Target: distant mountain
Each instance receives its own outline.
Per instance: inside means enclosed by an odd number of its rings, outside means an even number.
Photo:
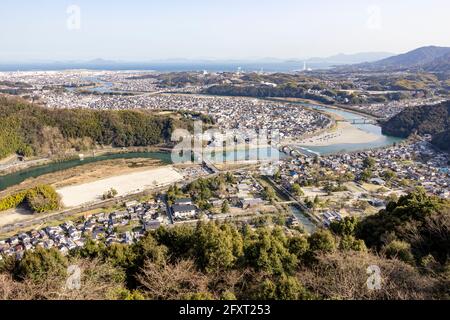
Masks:
[[[322,58],[315,57],[309,59],[305,62],[312,63],[322,63],[337,64],[335,65],[342,64],[354,64],[368,62],[372,62],[376,61],[390,57],[395,55],[393,53],[383,52],[362,52],[364,53],[348,54],[344,54],[342,53],[328,57]]]
[[[374,69],[378,70],[387,69],[393,69],[397,70],[402,69],[421,69],[427,71],[443,71],[439,68],[443,67],[447,70],[450,63],[450,47],[427,46],[416,49],[406,53],[386,58],[375,62],[362,64],[354,66],[363,69]]]
[[[450,52],[438,58],[437,58],[430,62],[425,64],[423,67],[424,70],[431,72],[445,72],[450,73]]]
[[[85,62],[85,64],[90,65],[108,65],[115,64],[119,63],[117,61],[102,59],[103,58],[99,58],[91,60]]]

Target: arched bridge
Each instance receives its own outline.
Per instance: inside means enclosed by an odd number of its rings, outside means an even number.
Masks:
[[[352,124],[377,124],[377,121],[375,120],[363,118],[358,118],[360,119],[340,119],[335,121],[338,122],[348,122]]]

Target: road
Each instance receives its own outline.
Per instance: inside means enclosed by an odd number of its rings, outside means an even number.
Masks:
[[[65,219],[76,214],[102,208],[113,206],[131,200],[138,198],[143,195],[150,193],[157,194],[165,191],[170,185],[166,185],[155,188],[147,189],[142,191],[121,196],[111,199],[98,201],[94,203],[86,204],[73,208],[45,214],[40,214],[28,220],[9,224],[0,227],[0,235],[3,234],[18,230],[22,230],[47,223],[51,221],[57,221]],[[179,182],[183,187],[198,179],[200,177],[195,177]],[[211,178],[221,173],[216,169],[217,171],[208,175],[202,176],[202,178]],[[232,170],[227,170],[231,172],[243,170],[244,169],[234,169]]]
[[[319,226],[323,226],[323,222],[320,219],[320,218],[313,214],[309,208],[303,203],[300,201],[285,188],[276,183],[272,178],[268,177],[268,179],[273,187],[279,192],[285,195],[289,198],[290,201],[287,201],[291,204],[293,203],[298,205],[300,207],[304,214],[306,214],[310,220],[314,223]]]

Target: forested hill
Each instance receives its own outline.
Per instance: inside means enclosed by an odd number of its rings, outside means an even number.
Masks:
[[[73,148],[77,150],[86,150],[95,145],[111,145],[116,147],[139,146],[149,146],[165,142],[169,140],[174,127],[181,125],[181,121],[169,116],[158,116],[149,112],[137,110],[103,111],[80,109],[50,109],[30,104],[23,100],[4,97],[0,97],[0,159],[15,153],[27,156],[36,155],[49,155]]]
[[[439,148],[448,152],[450,152],[450,130],[447,130],[438,134],[433,137],[432,143]]]
[[[443,132],[450,130],[450,100],[437,105],[427,106],[422,106],[407,108],[386,122],[382,125],[383,133],[395,136],[403,137],[405,138],[414,133],[421,134],[430,134],[437,137],[435,138],[439,140],[439,146],[443,149],[449,150],[448,141],[443,146],[440,142],[440,135],[444,136]]]
[[[450,54],[450,47],[427,46],[415,49],[406,53],[394,56],[375,62],[356,65],[360,68],[372,70],[398,70],[402,69],[421,70],[439,72],[449,72]]]

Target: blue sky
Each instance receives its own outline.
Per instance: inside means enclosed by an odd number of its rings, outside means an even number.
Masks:
[[[273,57],[280,58],[302,58],[314,56],[327,56],[339,53],[350,53],[374,51],[385,51],[399,53],[424,45],[435,45],[450,46],[450,1],[446,0],[349,0],[345,1],[325,0],[306,1],[300,0],[228,0],[224,1],[210,0],[126,0],[0,0],[0,61],[91,59],[97,58],[129,60],[147,60],[173,58],[197,59],[201,58],[238,59]],[[80,7],[80,29],[68,28],[67,21],[75,16],[66,11],[71,4]]]

